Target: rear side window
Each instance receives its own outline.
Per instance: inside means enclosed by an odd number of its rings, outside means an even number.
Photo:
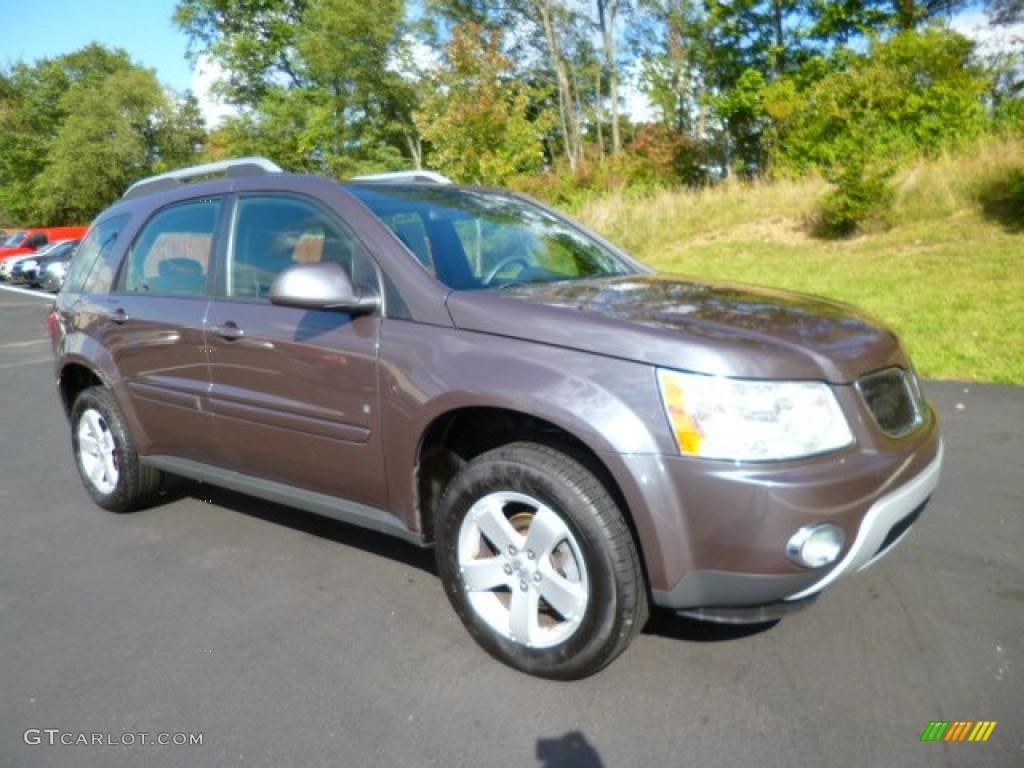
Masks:
[[[97,223],[91,230],[76,252],[70,266],[68,275],[62,290],[69,293],[107,293],[111,287],[116,269],[114,261],[115,246],[121,231],[131,217],[130,214],[122,214]]]
[[[221,203],[219,199],[206,199],[177,205],[161,210],[145,225],[131,249],[122,272],[122,289],[129,293],[149,293],[157,295],[201,296],[206,294],[207,280],[210,270],[214,234]]]
[[[226,291],[228,297],[248,299],[264,299],[269,296],[271,282],[280,271],[294,264],[328,261],[341,264],[347,271],[354,285],[378,288],[376,269],[371,258],[361,243],[337,217],[312,202],[301,198],[270,195],[256,195],[240,197],[234,225],[233,248],[229,257]]]

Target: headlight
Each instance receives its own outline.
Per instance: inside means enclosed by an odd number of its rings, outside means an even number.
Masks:
[[[741,461],[769,461],[800,458],[837,450],[853,443],[853,437],[848,424],[830,388],[822,382],[744,380],[689,374],[659,369],[657,373],[663,403],[680,451],[685,455]]]

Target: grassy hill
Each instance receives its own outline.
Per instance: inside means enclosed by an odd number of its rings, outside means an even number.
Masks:
[[[626,192],[585,203],[576,213],[578,217],[646,262],[664,271],[769,285],[818,294],[853,303],[877,315],[901,334],[923,376],[932,378],[1024,384],[1024,142],[987,142],[962,155],[920,163],[895,177],[896,198],[891,211],[889,228],[837,242],[812,237],[817,207],[829,186],[819,180],[752,185],[728,184],[702,191],[672,191],[637,200]]]

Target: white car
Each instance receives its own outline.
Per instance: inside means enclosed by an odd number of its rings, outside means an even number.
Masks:
[[[60,240],[51,242],[31,253],[7,258],[0,261],[0,280],[11,281],[11,275],[15,265],[21,262],[39,258],[45,256],[60,245],[69,240]]]

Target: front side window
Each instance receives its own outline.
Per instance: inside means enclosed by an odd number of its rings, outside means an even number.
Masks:
[[[294,197],[266,195],[240,197],[236,214],[227,274],[226,295],[231,298],[267,300],[274,277],[288,266],[304,263],[333,262],[341,264],[346,270],[355,286],[377,290],[377,274],[373,261],[360,242],[343,223],[327,211],[310,201]]]
[[[96,223],[76,251],[69,267],[69,271],[62,290],[68,293],[106,293],[111,287],[116,269],[114,261],[115,246],[120,233],[131,217],[130,214],[121,214]]]
[[[205,199],[172,206],[157,213],[143,228],[129,254],[122,278],[123,290],[130,293],[150,293],[158,295],[197,296],[205,295],[210,268],[215,228],[221,203],[216,199]]]

